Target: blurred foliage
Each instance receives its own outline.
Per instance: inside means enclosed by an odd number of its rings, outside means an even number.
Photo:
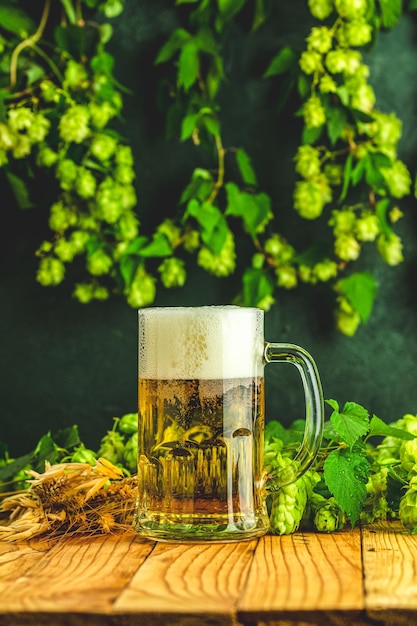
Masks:
[[[416,9],[414,1],[405,8],[400,0],[308,0],[313,26],[304,34],[305,48],[299,51],[287,46],[277,50],[258,80],[274,82],[286,77],[281,104],[297,103],[292,113],[301,123],[299,146],[294,157],[295,182],[292,208],[301,220],[319,222],[325,235],[320,242],[313,233],[311,242],[302,251],[275,229],[276,207],[272,198],[258,185],[257,165],[243,147],[226,145],[220,100],[227,76],[227,46],[237,22],[247,38],[265,29],[271,7],[267,0],[178,0],[172,3],[177,16],[176,25],[156,55],[155,64],[163,71],[167,135],[180,143],[193,142],[199,159],[178,200],[176,218],[164,215],[153,232],[143,232],[140,222],[141,208],[136,196],[133,149],[115,128],[122,123],[123,100],[130,94],[115,78],[117,59],[108,51],[112,33],[111,19],[123,13],[123,0],[47,0],[34,6],[30,1],[0,0],[0,166],[21,209],[35,209],[33,190],[40,173],[49,180],[56,197],[49,210],[50,239],[39,244],[37,281],[44,286],[57,286],[65,279],[68,266],[77,258],[84,260],[84,280],[74,285],[73,294],[81,303],[107,299],[113,293],[123,294],[130,306],[137,308],[153,304],[158,288],[180,288],[187,282],[187,269],[193,262],[218,279],[239,271],[237,238],[244,239],[252,250],[249,266],[240,271],[241,290],[234,296],[234,303],[270,309],[279,289],[291,290],[302,284],[327,283],[334,292],[336,326],[350,337],[371,314],[378,286],[371,272],[354,268],[365,246],[374,246],[384,263],[394,267],[403,261],[403,244],[394,227],[403,214],[398,203],[415,193],[411,173],[396,151],[402,134],[402,121],[393,113],[379,111],[363,52],[370,54],[380,31],[395,28],[403,12]]]

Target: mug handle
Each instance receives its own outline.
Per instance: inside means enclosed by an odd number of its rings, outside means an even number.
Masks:
[[[293,364],[298,370],[302,380],[304,390],[306,407],[306,425],[303,440],[297,453],[291,463],[277,472],[266,476],[266,488],[267,492],[277,491],[280,487],[295,481],[309,469],[315,459],[320,447],[322,438],[324,418],[324,403],[321,383],[317,367],[311,355],[304,349],[294,344],[265,342],[264,353],[264,360],[266,364],[273,362],[287,362]]]

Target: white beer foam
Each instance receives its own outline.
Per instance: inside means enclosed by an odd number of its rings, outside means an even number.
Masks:
[[[139,377],[149,379],[213,379],[255,377],[263,375],[263,347],[264,343],[263,314],[262,309],[228,306],[186,307],[156,307],[139,310]]]

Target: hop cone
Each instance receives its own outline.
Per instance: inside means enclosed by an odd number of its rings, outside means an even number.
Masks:
[[[311,506],[314,513],[313,523],[315,528],[320,532],[333,532],[342,529],[344,526],[346,521],[346,517],[344,513],[333,497],[327,499],[319,494],[315,494],[313,493],[311,497]]]
[[[404,527],[412,529],[417,525],[417,475],[410,479],[409,487],[400,501],[399,510],[399,518]]]
[[[270,531],[274,534],[284,535],[293,533],[298,530],[303,519],[309,498],[315,485],[319,480],[319,475],[314,470],[309,470],[293,483],[282,487],[276,492],[270,494]]]

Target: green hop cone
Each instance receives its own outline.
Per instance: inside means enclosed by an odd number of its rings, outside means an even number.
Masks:
[[[128,304],[133,308],[140,308],[149,305],[154,301],[156,293],[155,278],[146,272],[145,266],[140,265],[137,270],[134,278],[130,286],[127,286],[125,290]]]
[[[412,183],[410,173],[406,165],[401,160],[395,160],[390,168],[381,168],[381,172],[385,180],[390,195],[396,198],[401,198],[409,194]]]
[[[269,496],[271,500],[270,519],[270,529],[273,534],[284,535],[291,534],[298,530],[307,504],[307,495],[304,483],[301,478],[295,482],[282,488],[277,492],[273,493]]]
[[[337,257],[344,261],[354,261],[359,257],[361,250],[360,244],[354,236],[349,234],[342,234],[337,236],[334,243],[334,250]]]
[[[93,466],[97,464],[97,458],[95,452],[87,448],[82,444],[76,448],[70,457],[69,461],[75,463],[87,463]]]
[[[400,237],[392,232],[388,234],[382,233],[378,236],[376,244],[378,252],[386,263],[391,266],[395,266],[401,263],[404,259],[402,249],[404,248]]]
[[[304,105],[303,110],[303,114],[305,125],[309,128],[318,128],[325,124],[326,120],[326,115],[325,110],[318,96],[310,96]]]
[[[321,186],[315,181],[298,181],[295,186],[293,198],[294,203],[294,207],[303,218],[312,220],[318,218],[322,213],[324,205],[324,201]]]
[[[93,156],[98,160],[104,162],[109,160],[111,156],[115,153],[117,146],[117,141],[115,138],[108,135],[104,133],[101,133],[94,136],[90,146],[90,150]]]
[[[311,179],[319,175],[321,170],[320,157],[319,151],[315,148],[309,145],[303,145],[298,148],[295,158],[296,167],[295,168],[298,173],[305,179]]]
[[[122,433],[130,435],[138,431],[138,413],[130,413],[123,415],[120,419],[118,423],[118,428]]]
[[[131,473],[135,473],[137,469],[138,442],[138,432],[136,432],[131,435],[126,443],[124,448],[123,459],[123,464],[126,469]]]
[[[365,14],[368,7],[368,0],[334,0],[334,4],[340,16],[344,17],[348,19],[354,19],[362,16]]]
[[[332,32],[329,28],[324,26],[318,27],[313,27],[307,39],[308,49],[315,50],[322,54],[326,53],[331,49],[332,45]]]
[[[399,511],[399,517],[401,522],[405,528],[413,529],[417,524],[417,476],[413,476],[409,482],[409,486],[407,490],[400,500]]]
[[[113,265],[113,261],[111,257],[102,249],[98,247],[92,254],[88,256],[87,261],[87,268],[90,273],[95,276],[103,275],[109,273]]]
[[[41,259],[36,276],[37,281],[44,286],[55,286],[59,284],[64,280],[65,274],[65,266],[61,260],[53,257],[45,257]]]
[[[317,472],[313,470],[309,470],[294,482],[288,485],[282,487],[277,491],[272,493],[268,496],[270,509],[270,530],[273,534],[284,535],[291,534],[298,530],[305,515],[308,501],[312,493],[314,486],[318,483],[320,478]],[[284,468],[291,463],[290,459],[278,454],[275,461],[278,467]]]
[[[75,189],[78,195],[82,198],[86,199],[91,198],[95,195],[96,185],[96,180],[92,172],[86,168],[80,167],[78,170],[77,177],[75,183]]]
[[[227,236],[222,248],[218,254],[213,253],[208,247],[204,246],[200,249],[197,259],[198,265],[210,273],[218,277],[224,277],[230,275],[235,270],[235,261],[236,257],[235,248],[234,237],[232,233],[228,232]]]
[[[348,45],[356,47],[363,46],[369,43],[372,39],[372,27],[366,20],[362,19],[355,19],[351,21],[346,23],[344,27],[344,33],[345,39]]]
[[[411,440],[402,442],[400,449],[400,457],[401,465],[406,472],[412,472],[417,464],[417,438]]]
[[[79,144],[83,142],[90,134],[89,124],[90,116],[88,108],[81,105],[72,105],[61,117],[59,123],[59,131],[61,139],[65,142],[69,143],[73,142]]]
[[[307,50],[302,53],[299,62],[300,68],[305,74],[310,75],[314,73],[322,70],[322,65],[321,54],[314,50]]]
[[[184,261],[174,257],[165,259],[157,269],[161,276],[161,281],[165,288],[170,288],[181,287],[185,284],[187,276]]]
[[[346,522],[346,516],[337,503],[334,497],[326,498],[318,494],[313,493],[311,497],[311,508],[314,513],[313,524],[317,531],[322,532],[334,532],[343,528]]]
[[[318,19],[323,20],[330,16],[334,9],[333,0],[308,0],[308,4],[310,12],[314,17]]]
[[[103,457],[115,465],[123,464],[124,456],[124,449],[125,447],[123,435],[113,430],[108,432],[101,440],[99,449],[97,453],[97,457]]]
[[[387,478],[389,470],[385,465],[378,470],[370,473],[366,487],[367,496],[362,510],[360,516],[361,521],[365,523],[371,523],[380,519],[385,520],[388,514],[393,512],[390,508],[386,499],[387,489]]]
[[[297,273],[295,268],[290,266],[280,266],[275,272],[277,285],[282,288],[289,289],[295,288],[298,284]]]

